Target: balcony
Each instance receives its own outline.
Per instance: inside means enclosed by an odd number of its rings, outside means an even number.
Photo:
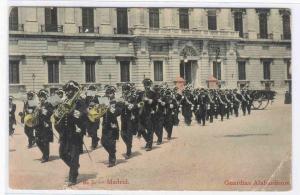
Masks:
[[[22,24],[10,24],[9,26],[9,30],[12,31],[24,31],[24,25]]]
[[[99,27],[93,27],[83,26],[79,26],[79,33],[95,33],[99,34]]]
[[[291,34],[290,33],[288,34],[282,34],[281,36],[281,40],[291,40]]]
[[[273,39],[273,33],[267,34],[262,34],[258,33],[257,36],[258,39]]]
[[[169,29],[161,28],[145,28],[138,27],[134,28],[131,28],[130,31],[131,31],[133,35],[142,36],[166,37],[183,37],[204,38],[211,38],[230,39],[240,39],[238,31],[210,30],[187,29],[183,29],[173,28],[174,29],[167,28]]]
[[[63,25],[41,25],[41,32],[63,32]]]

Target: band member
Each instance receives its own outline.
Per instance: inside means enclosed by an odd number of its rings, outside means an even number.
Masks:
[[[106,86],[105,96],[109,98],[109,108],[105,114],[104,113],[102,124],[102,132],[101,143],[106,151],[108,152],[109,156],[109,163],[108,167],[112,167],[115,166],[116,162],[116,142],[119,138],[119,128],[117,118],[121,113],[121,108],[117,103],[116,99],[115,98],[115,93],[116,89],[112,86],[108,86],[107,88]]]
[[[122,102],[121,121],[121,135],[122,139],[126,145],[126,152],[125,157],[126,159],[130,158],[130,157],[132,153],[132,141],[133,135],[135,135],[137,131],[138,125],[137,121],[139,108],[138,110],[138,108],[135,99],[135,93],[132,89],[131,83],[127,83],[122,86],[122,95],[124,102]]]
[[[140,122],[143,127],[142,131],[146,131],[146,136],[142,136],[145,138],[146,144],[145,149],[146,147],[146,151],[148,151],[152,150],[153,138],[154,128],[153,124],[155,123],[155,119],[154,114],[155,114],[156,102],[155,93],[151,88],[152,84],[152,80],[148,78],[143,79],[144,90],[142,93],[142,102],[143,102],[142,106],[137,105],[141,107]]]
[[[162,143],[163,133],[163,129],[165,114],[166,113],[165,106],[166,104],[164,94],[163,95],[164,90],[157,85],[156,84],[153,88],[153,89],[155,93],[155,98],[157,101],[156,108],[155,106],[154,118],[155,122],[153,124],[153,128],[156,135],[158,139],[157,140],[157,145],[159,145]]]
[[[239,109],[241,101],[240,102],[238,91],[237,93],[237,89],[234,89],[233,92],[232,96],[233,100],[233,108],[235,116],[238,117],[239,115]]]
[[[184,117],[185,122],[188,126],[191,125],[192,118],[192,114],[194,109],[193,97],[191,89],[188,85],[183,91],[183,94],[181,102],[182,110],[182,114]]]
[[[253,100],[253,98],[251,96],[250,91],[246,89],[245,96],[245,97],[247,101],[247,110],[249,116],[251,113],[251,108]]]
[[[204,88],[201,88],[197,100],[199,107],[199,123],[202,123],[203,126],[205,126],[207,112],[208,98],[207,92],[205,92]]]
[[[21,123],[24,123],[24,119],[27,114],[32,114],[35,109],[37,105],[35,102],[34,96],[34,92],[33,91],[29,91],[28,93],[27,91],[27,99],[24,101],[23,112],[19,113],[19,114],[21,117]],[[31,147],[35,144],[34,131],[34,127],[29,127],[25,122],[24,126],[24,130],[26,135],[28,139],[28,148],[33,148]]]
[[[37,112],[36,118],[37,116],[38,120],[36,128],[36,142],[38,147],[42,153],[43,154],[42,158],[41,163],[47,162],[49,159],[49,143],[54,141],[53,140],[53,136],[52,125],[50,119],[53,112],[53,108],[51,104],[45,100],[47,100],[48,93],[45,89],[41,89],[37,94],[40,102],[40,105],[36,108],[34,112]]]
[[[95,119],[95,121],[86,120],[86,126],[88,135],[90,136],[92,140],[91,147],[92,149],[96,149],[97,146],[100,139],[99,138],[97,134],[98,128],[99,130],[100,119]],[[90,85],[86,93],[86,100],[85,98],[86,107],[89,109],[91,109],[98,104],[99,104],[98,97],[100,96],[96,95],[96,89],[97,89],[95,85]]]
[[[172,136],[173,127],[175,122],[176,117],[174,117],[175,114],[178,109],[178,106],[176,101],[173,97],[173,95],[171,89],[167,89],[165,92],[165,101],[166,103],[165,108],[166,110],[164,120],[164,126],[167,133],[167,139],[170,140]]]
[[[239,97],[241,98],[239,98],[241,102],[241,107],[243,114],[244,117],[246,115],[246,111],[248,103],[248,100],[246,98],[246,92],[243,90],[241,90],[241,94],[239,94]]]
[[[208,99],[207,106],[207,111],[206,120],[209,120],[211,124],[212,123],[213,123],[214,107],[215,103],[212,97],[212,90],[208,91],[207,94]]]
[[[60,142],[59,153],[60,157],[69,167],[69,175],[68,186],[76,184],[77,180],[79,166],[79,156],[82,150],[83,140],[82,138],[85,130],[85,125],[84,121],[86,118],[84,110],[85,106],[83,100],[79,98],[81,90],[78,83],[74,81],[69,81],[62,87],[66,95],[66,98],[62,104],[54,112],[54,117],[57,112],[64,112],[56,114],[62,116],[61,120],[56,118],[55,127],[58,132],[60,136]],[[71,107],[73,109],[67,109]]]
[[[13,103],[13,97],[11,96],[9,96],[9,134],[10,136],[13,135],[15,128],[14,130],[14,125],[16,125],[15,110],[16,112],[16,104]]]
[[[177,104],[177,108],[174,112],[174,116],[173,114],[174,119],[173,122],[174,120],[174,125],[177,126],[179,125],[179,102],[181,101],[182,97],[183,96],[179,93],[178,92],[178,88],[176,87],[174,87],[173,92],[173,99],[175,99]]]

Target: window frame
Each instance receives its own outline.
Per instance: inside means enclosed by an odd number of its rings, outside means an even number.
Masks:
[[[187,8],[179,8],[178,13],[179,11],[179,28],[184,30],[188,30],[190,28],[189,19],[190,21],[189,14],[189,9]]]
[[[12,59],[13,60],[9,60],[9,84],[20,84],[20,60],[16,60]],[[14,72],[12,68],[12,65],[16,65],[17,69],[17,70],[14,75]],[[14,76],[18,77],[16,78],[18,79],[14,79]],[[12,62],[16,62],[17,63],[12,63]]]
[[[247,80],[247,76],[246,65],[246,61],[238,61],[238,80]],[[243,68],[241,69],[240,67],[242,64]],[[241,75],[241,73],[242,69],[243,71]]]
[[[162,60],[154,60],[153,63],[153,80],[158,82],[163,81],[164,81],[164,61]],[[155,70],[156,70],[156,66],[158,62],[161,64],[159,64],[161,67],[161,73],[159,73],[159,79],[156,79],[156,75],[157,77]],[[161,76],[161,80],[160,78]]]
[[[128,9],[126,8],[117,8],[116,10],[117,26],[117,34],[129,34],[129,27],[128,23],[129,25],[128,18]],[[121,22],[122,21],[126,21],[126,25]],[[126,16],[123,20],[124,15],[122,15],[123,14],[125,14],[126,12]],[[121,14],[122,16],[121,18]]]
[[[222,80],[222,71],[223,73],[222,68],[222,64],[221,62],[213,61],[212,67],[213,65],[212,69],[212,73],[213,77],[214,77],[218,80],[220,80],[218,81]],[[216,76],[215,73],[215,64],[217,69],[218,68],[217,65],[219,65],[219,70],[220,71],[216,70]]]
[[[120,60],[119,63],[119,71],[120,69],[119,73],[120,72],[119,74],[120,78],[119,80],[121,83],[126,82],[131,82],[131,71],[132,73],[131,68],[131,61],[129,60]],[[123,81],[122,78],[122,73],[125,71],[122,71],[122,65],[123,67],[122,63],[124,62],[128,63],[128,79],[125,79],[128,81]]]
[[[269,60],[263,60],[262,65],[263,63],[263,80],[271,80],[271,66],[272,62]],[[266,72],[264,71],[269,70]]]
[[[149,8],[149,28],[155,29],[156,28],[160,28],[160,19],[159,8]]]
[[[48,59],[47,62],[47,69],[48,73],[47,71],[48,84],[56,84],[60,82],[60,60],[52,59]],[[50,66],[49,62],[57,62],[57,71],[54,71],[58,74],[56,78],[57,78],[58,82],[50,82],[50,79],[51,81],[49,74],[50,76],[50,69],[49,64]],[[52,78],[53,81],[57,79],[54,78]],[[52,69],[54,69],[53,66]],[[53,77],[53,75],[51,76]]]
[[[85,61],[85,82],[88,83],[96,83],[96,61],[97,60],[87,59]],[[93,67],[88,70],[90,70],[88,73],[87,68],[89,66]],[[90,75],[89,76],[90,77],[88,81],[88,75],[88,74],[92,74]]]

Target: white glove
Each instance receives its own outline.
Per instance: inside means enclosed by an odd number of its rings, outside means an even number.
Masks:
[[[47,127],[45,128],[49,127],[48,123],[44,122],[44,127]]]
[[[161,105],[164,106],[165,106],[165,102],[161,102]]]
[[[111,123],[111,128],[117,128],[117,125],[115,123]]]
[[[174,105],[172,104],[170,104],[170,108],[174,108]]]
[[[115,113],[115,107],[113,106],[110,107],[110,112],[113,113]]]
[[[45,115],[47,115],[48,110],[47,112],[47,110],[43,108],[42,110],[42,114]]]
[[[9,108],[9,112],[13,111],[11,110],[13,109]]]
[[[179,109],[180,113],[182,110],[181,106]]]
[[[76,133],[80,133],[81,131],[81,129],[76,125],[75,124],[76,129]]]
[[[129,104],[128,109],[131,110],[132,110],[132,109],[134,105],[133,104]]]
[[[148,103],[151,104],[152,104],[153,100],[152,99],[148,99]]]
[[[194,110],[194,106],[192,106],[191,108],[192,112]]]
[[[78,119],[80,116],[80,111],[76,110],[74,110],[73,116]]]
[[[33,110],[32,109],[28,109],[28,113],[32,113]]]

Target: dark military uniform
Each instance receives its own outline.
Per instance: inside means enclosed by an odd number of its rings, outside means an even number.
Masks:
[[[199,119],[199,123],[203,122],[202,123],[202,125],[205,126],[206,117],[207,113],[208,97],[206,93],[203,90],[198,96],[197,101],[198,106],[199,104],[199,113],[198,111],[199,117],[198,115]]]
[[[193,97],[190,91],[185,91],[183,96],[182,97],[181,103],[182,107],[182,114],[184,118],[184,120],[187,125],[191,125],[192,118],[192,114],[194,109],[194,104]]]
[[[83,135],[85,132],[85,125],[84,120],[86,120],[84,109],[85,109],[85,104],[83,100],[78,98],[75,102],[74,108],[75,109],[65,115],[61,120],[59,124],[55,125],[55,127],[58,132],[60,136],[60,140],[59,155],[60,157],[70,169],[69,172],[69,185],[73,185],[76,184],[78,174],[78,170],[80,166],[79,163],[79,156],[82,151],[83,141]],[[79,90],[79,86],[75,81],[70,81],[64,86],[64,90],[67,94],[71,90],[75,91]],[[63,103],[69,100],[70,96],[67,100],[66,98]]]
[[[140,117],[140,122],[143,127],[146,131],[146,136],[144,137],[147,143],[146,144],[146,150],[150,150],[152,149],[153,139],[154,128],[155,118],[155,111],[157,102],[156,101],[155,92],[151,90],[147,91],[143,91],[143,97],[147,99],[145,99],[143,100],[144,104],[142,108],[142,111]]]
[[[13,135],[14,131],[13,125],[16,124],[15,112],[16,110],[16,104],[12,103],[12,97],[9,97],[9,102],[10,100],[9,105],[9,135]]]
[[[88,134],[91,138],[92,139],[91,148],[94,149],[97,147],[98,143],[99,139],[100,140],[97,134],[98,128],[99,130],[100,119],[96,119],[95,122],[93,122],[87,119],[86,122],[86,129]],[[94,106],[99,103],[98,98],[99,96],[95,95],[97,96],[87,96],[85,100],[85,104],[88,109],[90,109]]]
[[[53,142],[53,137],[52,124],[50,120],[51,116],[53,112],[53,108],[51,104],[48,102],[44,102],[43,104],[42,102],[39,108],[37,108],[39,113],[38,116],[38,123],[36,127],[36,142],[38,147],[42,153],[43,154],[41,163],[42,162],[47,162],[49,158],[49,143],[52,142]],[[40,93],[39,91],[39,97],[40,95],[41,91]]]
[[[154,130],[156,135],[158,139],[157,138],[157,143],[159,146],[162,142],[163,134],[163,129],[165,117],[166,111],[166,103],[164,97],[158,97],[161,95],[158,95],[157,98],[157,102],[154,115],[155,122],[153,123],[154,125]],[[158,91],[157,93],[159,93]]]
[[[167,133],[167,139],[170,140],[172,136],[173,127],[176,122],[176,117],[173,116],[176,115],[176,111],[178,110],[178,106],[176,100],[171,97],[169,99],[167,96],[166,101],[166,106],[165,104],[166,113],[164,119],[164,126]]]
[[[26,135],[28,139],[28,148],[30,148],[34,145],[35,141],[34,134],[34,127],[30,127],[25,124],[24,125],[24,130]],[[32,114],[36,107],[36,105],[30,105],[29,102],[28,96],[26,101],[24,101],[23,112],[21,118],[21,122],[24,123],[24,117],[28,114]],[[27,96],[31,95],[33,98],[34,93],[33,92],[29,92],[28,91]],[[32,99],[31,101],[33,101]]]
[[[101,143],[106,151],[108,152],[109,156],[109,167],[115,166],[116,162],[116,142],[119,138],[119,128],[117,118],[121,113],[121,108],[117,103],[115,99],[111,99],[113,100],[110,100],[110,107],[106,113],[104,114],[102,124],[102,132]]]

